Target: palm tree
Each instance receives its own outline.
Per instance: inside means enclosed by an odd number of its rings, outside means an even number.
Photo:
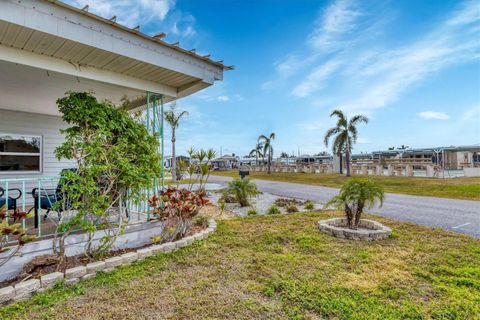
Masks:
[[[165,121],[171,126],[172,132],[171,140],[172,144],[172,180],[174,183],[177,179],[176,170],[177,165],[176,162],[175,146],[176,140],[176,129],[179,127],[182,117],[189,115],[187,111],[181,111],[176,109],[176,104],[172,103],[170,106],[170,110],[164,111],[164,117]]]
[[[342,187],[338,195],[332,198],[325,206],[326,207],[332,206],[332,205],[338,209],[343,209],[346,216],[348,229],[357,229],[364,209],[367,208],[371,209],[378,200],[381,207],[384,199],[384,192],[382,187],[376,183],[368,179],[358,178],[351,178]]]
[[[271,133],[269,137],[268,137],[264,135],[260,135],[258,139],[258,143],[263,147],[263,154],[268,156],[267,157],[267,173],[270,174],[271,172],[271,164],[273,153],[273,147],[272,143],[275,138],[275,133]]]
[[[353,146],[356,142],[358,134],[357,125],[363,122],[368,124],[368,118],[363,115],[356,115],[349,120],[348,120],[346,115],[340,110],[334,110],[330,115],[330,117],[337,116],[337,123],[335,127],[329,129],[326,133],[324,140],[325,145],[328,147],[329,138],[334,137],[333,144],[333,153],[340,156],[345,153],[346,166],[347,170],[347,176],[350,176],[350,154]]]
[[[259,143],[257,143],[256,147],[250,151],[249,156],[250,157],[255,156],[256,162],[256,166],[258,166],[258,158],[264,156],[262,152],[262,145]]]

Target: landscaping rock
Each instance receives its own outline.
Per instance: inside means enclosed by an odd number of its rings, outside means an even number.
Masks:
[[[129,252],[122,255],[121,254],[122,260],[122,264],[130,264],[138,260],[138,256],[137,252]]]
[[[0,289],[0,305],[4,304],[14,299],[15,295],[15,290],[13,286],[9,286]]]
[[[80,278],[70,278],[72,279],[68,279],[64,282],[68,285],[72,285],[77,284],[80,280]]]
[[[154,251],[152,247],[148,248],[146,248],[137,250],[138,258],[140,260],[142,260],[149,256],[153,255]]]
[[[80,278],[87,274],[87,268],[84,266],[80,266],[72,268],[66,270],[65,273],[65,278],[68,279]]]
[[[187,244],[188,245],[192,243],[193,243],[194,239],[194,238],[193,236],[189,236],[187,237],[186,237],[182,240],[185,240]]]
[[[33,293],[40,289],[41,285],[40,280],[36,279],[31,279],[26,281],[18,283],[14,286],[15,290],[15,296],[14,300],[17,301],[28,299],[31,295]]]
[[[103,261],[95,261],[97,262],[93,262],[86,265],[87,270],[87,274],[94,274],[97,272],[104,270],[106,266],[106,263]]]
[[[116,267],[121,265],[123,260],[121,256],[116,256],[118,257],[112,257],[105,260],[105,268],[107,269]]]
[[[152,250],[152,255],[157,253],[160,252],[165,252],[165,244],[161,244],[157,245],[154,245],[149,248]]]
[[[47,274],[42,276],[40,280],[42,289],[43,288],[50,288],[54,286],[55,284],[56,283],[64,279],[64,274],[60,272],[52,272],[54,273]]]
[[[174,243],[176,248],[181,248],[186,246],[187,245],[187,241],[184,239],[180,239],[182,240],[179,240],[175,242]]]
[[[94,273],[89,273],[91,274],[87,274],[80,279],[84,280],[87,280],[95,277],[97,275]]]
[[[163,244],[165,249],[164,253],[165,252],[171,252],[175,250],[176,246],[176,244],[172,242],[167,243]]]
[[[359,229],[350,229],[346,228],[346,219],[342,218],[335,218],[319,221],[318,226],[319,230],[323,233],[329,234],[341,238],[345,238],[355,240],[365,240],[363,241],[381,240],[387,238],[391,233],[391,229],[385,226],[380,223],[375,221],[362,219],[359,224]]]
[[[196,240],[196,241],[204,239],[205,236],[201,233],[196,233],[198,234],[193,235],[194,240]]]

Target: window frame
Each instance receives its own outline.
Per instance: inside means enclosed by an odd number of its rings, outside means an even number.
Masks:
[[[0,136],[6,135],[17,136],[27,137],[34,138],[39,138],[40,142],[39,153],[33,153],[11,152],[4,152],[0,151],[0,155],[15,156],[39,156],[39,170],[31,171],[20,170],[18,171],[0,171],[0,175],[4,175],[27,174],[43,174],[43,148],[44,136],[40,134],[29,134],[9,132],[4,132],[0,131]]]

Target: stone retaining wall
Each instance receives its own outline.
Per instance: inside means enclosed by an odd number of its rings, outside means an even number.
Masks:
[[[117,267],[131,264],[136,261],[141,260],[160,252],[166,253],[171,252],[188,245],[197,240],[202,240],[209,236],[217,227],[215,220],[210,219],[208,228],[191,236],[189,236],[177,241],[154,245],[118,256],[108,258],[102,261],[98,261],[68,269],[64,272],[54,272],[43,276],[39,279],[32,279],[20,282],[14,285],[6,287],[0,289],[0,305],[4,305],[10,303],[28,299],[35,294],[42,292],[52,287],[58,282],[63,281],[67,284],[75,284],[82,280],[90,279],[95,276],[98,271],[111,272]]]
[[[359,229],[354,230],[346,227],[346,218],[333,218],[331,219],[323,220],[319,221],[318,226],[320,231],[327,234],[340,238],[343,238],[355,240],[360,240],[371,241],[384,239],[390,236],[392,230],[380,223],[372,220],[361,219],[359,223]]]

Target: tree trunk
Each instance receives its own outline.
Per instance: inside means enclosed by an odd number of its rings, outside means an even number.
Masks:
[[[268,162],[267,164],[268,168],[268,172],[266,173],[271,174],[271,155],[269,151],[267,160]]]
[[[345,155],[346,165],[346,172],[347,170],[346,176],[349,177],[351,176],[350,167],[350,152],[348,147],[347,147]]]
[[[339,158],[340,174],[343,174],[343,161],[342,157],[343,158],[341,153],[338,154]]]
[[[176,164],[175,145],[176,139],[175,134],[175,130],[176,129],[172,128],[172,140],[171,138],[172,146],[172,182],[176,182],[177,181],[176,170]]]
[[[353,229],[353,213],[351,208],[347,205],[345,205],[345,211],[347,222],[347,226],[349,229]]]
[[[364,205],[364,203],[360,203],[357,208],[356,211],[355,215],[355,219],[354,224],[355,228],[359,228],[358,227],[360,221],[361,215],[363,211]]]

